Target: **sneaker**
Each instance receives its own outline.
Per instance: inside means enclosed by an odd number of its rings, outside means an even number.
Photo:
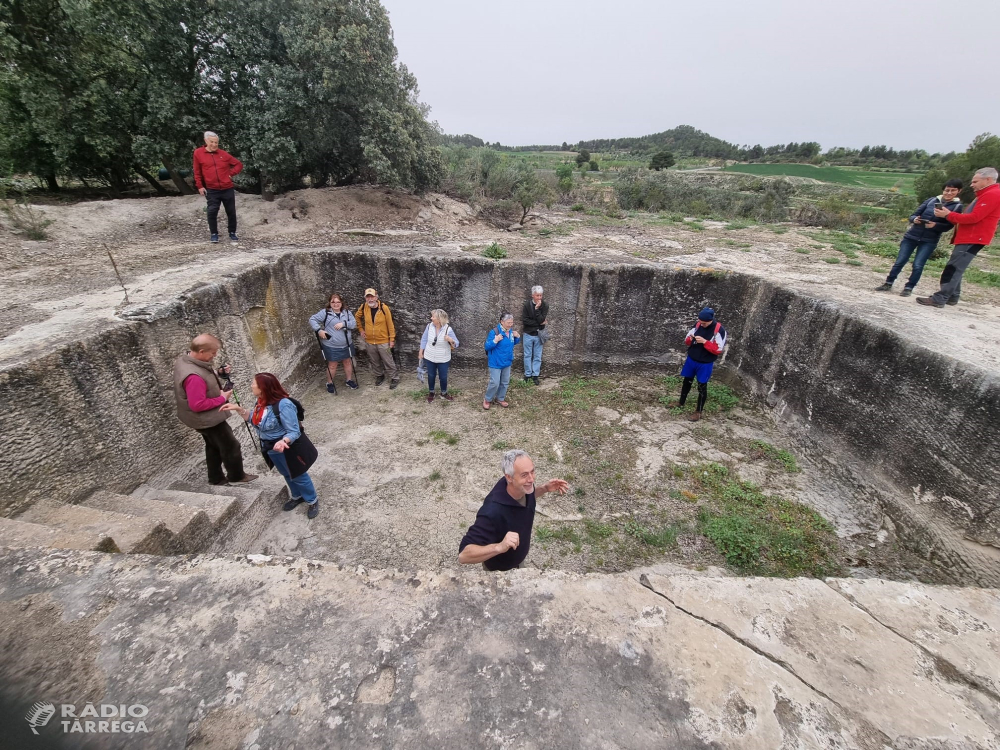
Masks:
[[[334,383],[328,383],[326,387],[328,393],[330,393],[336,395],[337,391],[336,387]]]
[[[510,405],[510,403],[504,400],[498,402],[499,406],[503,408],[508,408]]]
[[[938,308],[943,308],[945,305],[942,303],[936,303],[932,297],[920,297],[916,299],[917,303],[922,305],[935,307]]]
[[[225,479],[217,482],[210,482],[208,483],[212,486],[229,486],[230,482],[229,481]]]
[[[298,505],[304,502],[303,498],[292,498],[283,505],[283,511],[291,511],[295,509]]]
[[[524,375],[523,379],[526,383],[530,381],[531,380],[531,376],[527,375]]]
[[[876,287],[874,291],[891,291],[893,285],[889,283],[884,283],[877,287]]]
[[[352,380],[347,380],[346,385],[351,389],[357,389],[360,387],[359,386],[356,382]]]
[[[484,410],[489,410],[491,407],[491,403],[488,401],[484,400],[482,406]]]
[[[440,397],[448,401],[453,401],[455,397],[447,393],[442,393]]]
[[[690,421],[695,422],[700,420],[702,416],[702,412],[696,411],[692,413],[686,418]]]
[[[539,376],[533,376],[532,380],[533,380],[534,385],[538,386],[540,384],[540,380]]]
[[[233,233],[229,233],[229,238],[232,243],[235,243],[239,241],[239,239],[236,233],[232,232]]]
[[[951,297],[945,304],[949,306],[957,306],[959,303],[959,298],[957,297]]]
[[[214,244],[219,242],[219,235],[217,234],[211,234],[210,238],[210,242]]]
[[[314,519],[318,515],[319,511],[319,506],[318,499],[308,506],[307,518]]]
[[[382,385],[385,380],[385,377],[386,376],[382,375],[377,377],[375,381],[375,385],[378,386]]]
[[[251,482],[257,479],[258,475],[246,473],[242,479],[236,480],[234,482],[230,479],[231,483],[247,483]]]
[[[429,392],[426,398],[427,402],[429,403],[433,402],[434,398],[434,394],[433,392]]]
[[[910,288],[904,288],[899,296],[904,297],[908,297],[912,295],[913,290]]]
[[[398,379],[394,379],[390,381],[390,387],[389,385],[390,390],[395,390],[398,386],[400,381]]]

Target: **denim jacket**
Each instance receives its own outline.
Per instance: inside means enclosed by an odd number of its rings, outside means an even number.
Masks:
[[[293,442],[301,436],[301,428],[298,419],[296,406],[290,399],[282,398],[277,405],[270,405],[266,407],[260,423],[257,428],[260,439],[268,441],[276,441],[286,437]],[[273,411],[276,407],[280,410],[280,423]]]

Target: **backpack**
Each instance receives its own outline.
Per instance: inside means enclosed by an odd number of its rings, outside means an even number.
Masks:
[[[300,401],[290,396],[287,398],[295,405],[297,412],[297,418],[300,423],[305,419],[305,411],[303,406]],[[283,430],[283,424],[280,415],[280,411],[277,403],[271,405],[272,412]]]

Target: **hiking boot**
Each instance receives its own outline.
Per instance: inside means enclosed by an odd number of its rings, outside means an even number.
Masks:
[[[951,297],[945,304],[949,306],[957,306],[959,303],[959,297]]]
[[[375,386],[379,386],[382,385],[385,380],[385,375],[381,375],[376,378],[375,382]]]
[[[482,406],[483,410],[489,410],[491,407],[491,402],[484,400]]]
[[[337,391],[336,387],[334,383],[328,383],[326,387],[328,393],[336,395]]]
[[[453,401],[455,397],[447,393],[442,393],[440,397],[448,401]]]
[[[533,376],[532,380],[533,380],[534,385],[538,386],[540,384],[540,380],[538,376]]]
[[[690,421],[695,422],[700,420],[702,416],[702,412],[696,411],[692,413],[686,418]]]
[[[257,479],[258,475],[246,473],[241,479],[233,481],[234,480],[230,480],[230,483],[248,483],[253,481]]]
[[[916,302],[922,305],[935,307],[938,308],[943,308],[945,305],[942,303],[936,303],[932,297],[917,297]]]
[[[231,232],[230,234],[229,232],[229,238],[232,243],[236,243],[239,242],[239,238],[235,232]]]
[[[211,234],[210,237],[210,242],[214,244],[218,243],[219,241],[219,235],[217,234]]]
[[[291,511],[295,509],[298,505],[304,502],[303,498],[292,498],[283,505],[283,511]]]
[[[356,382],[352,380],[347,380],[346,384],[350,389],[354,389],[355,390],[359,388],[359,386]]]
[[[908,297],[912,295],[913,290],[910,288],[904,288],[899,296],[904,297]]]
[[[308,506],[308,510],[307,515],[308,519],[314,519],[318,515],[319,511],[319,505],[318,499]]]
[[[428,403],[429,403],[433,402],[434,398],[434,393],[430,391],[427,395],[426,399]]]
[[[389,385],[390,390],[395,390],[398,386],[400,381],[398,379],[394,379],[390,381],[390,387]]]
[[[876,287],[874,291],[891,291],[893,285],[889,283],[884,283],[877,287]]]
[[[531,380],[531,376],[527,375],[524,375],[523,379],[525,383],[529,382]]]

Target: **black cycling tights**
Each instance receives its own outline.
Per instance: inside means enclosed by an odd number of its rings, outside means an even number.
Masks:
[[[698,397],[696,409],[699,413],[703,411],[707,398],[707,383],[698,383]],[[679,401],[680,405],[683,406],[692,386],[693,378],[684,378]]]

